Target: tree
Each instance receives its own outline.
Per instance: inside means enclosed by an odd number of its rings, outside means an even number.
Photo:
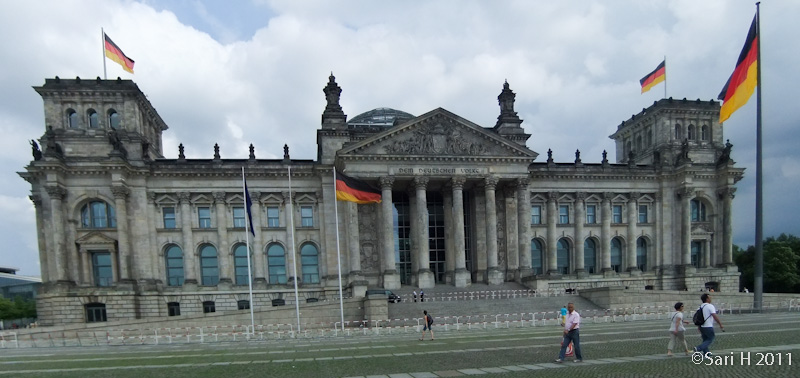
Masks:
[[[27,300],[17,295],[13,301],[2,297],[0,297],[0,319],[8,320],[26,318],[37,318],[36,305],[35,300]]]
[[[764,259],[764,275],[763,280],[765,292],[800,292],[800,238],[793,235],[781,234],[778,238],[770,237],[765,240],[763,245]],[[755,246],[749,246],[746,251],[737,246],[733,247],[734,260],[742,274],[740,285],[753,290],[754,286]]]

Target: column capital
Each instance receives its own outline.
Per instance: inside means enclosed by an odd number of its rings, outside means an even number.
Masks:
[[[653,197],[656,202],[659,202],[663,200],[663,197],[660,191],[653,193]]]
[[[179,203],[184,204],[189,204],[190,202],[190,193],[185,191],[180,191],[182,192],[177,192],[177,196],[179,200]]]
[[[610,201],[614,198],[615,194],[616,193],[610,192],[604,192],[603,195],[603,200],[606,201]]]
[[[259,191],[250,191],[251,201],[252,199],[254,204],[255,204],[259,201],[261,196],[261,192]]]
[[[631,202],[635,202],[641,197],[641,193],[637,192],[631,192],[629,195],[628,201]]]
[[[682,187],[684,188],[679,188],[676,190],[676,194],[679,198],[683,199],[688,198],[694,195],[695,191],[696,190],[692,187]]]
[[[516,180],[516,184],[519,190],[527,190],[529,185],[530,180],[526,177],[527,178],[519,178]]]
[[[587,196],[587,193],[585,192],[576,192],[576,199],[581,202],[585,200]]]
[[[155,204],[155,200],[157,195],[157,193],[152,191],[148,191],[146,195],[147,196],[147,200],[149,204]]]
[[[379,179],[382,191],[383,190],[387,189],[391,190],[395,179],[393,176],[384,176]]]
[[[212,193],[214,199],[216,203],[224,203],[226,198],[226,192],[222,191],[216,191]]]
[[[464,185],[466,181],[466,178],[462,176],[455,176],[451,178],[451,182],[450,183],[453,189],[454,190],[459,189],[457,190],[462,190]]]
[[[34,206],[38,208],[41,207],[42,203],[42,199],[40,195],[36,194],[33,194],[29,196],[29,199],[33,202]]]
[[[549,191],[548,194],[548,201],[551,202],[555,202],[557,201],[560,194],[558,191]]]
[[[417,190],[425,190],[429,181],[429,177],[419,177],[419,176],[414,178],[414,185]]]
[[[115,199],[127,199],[130,193],[130,189],[128,187],[120,185],[116,185],[111,187],[112,194],[114,195]]]
[[[720,189],[717,190],[717,194],[719,198],[724,200],[725,199],[729,198],[731,199],[735,198],[735,193],[737,189],[738,188],[732,187],[728,187]]]
[[[45,189],[48,194],[51,198],[52,199],[63,200],[66,195],[67,192],[65,188],[55,185],[57,186],[46,186]]]
[[[498,184],[499,180],[496,176],[491,175],[486,177],[485,176],[484,182],[485,188],[488,190],[494,190]]]

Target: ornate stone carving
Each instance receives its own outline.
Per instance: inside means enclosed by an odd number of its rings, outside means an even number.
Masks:
[[[260,200],[261,196],[262,193],[259,191],[250,191],[250,195],[251,199],[255,202],[257,202]]]
[[[486,189],[494,190],[498,184],[499,180],[496,176],[487,176],[484,180],[484,184]]]
[[[529,183],[530,180],[527,178],[520,178],[516,180],[518,189],[523,190],[524,190],[528,189]]]
[[[29,198],[31,200],[35,207],[41,207],[42,203],[42,199],[40,195],[36,194],[32,195],[30,195]]]
[[[689,198],[693,197],[695,193],[695,189],[692,187],[683,187],[685,188],[680,188],[676,190],[676,194],[679,198],[683,199],[684,198]]]
[[[384,147],[385,152],[393,154],[436,155],[446,154],[453,155],[484,155],[488,152],[484,143],[469,141],[462,135],[462,131],[450,124],[439,121],[432,121],[418,127],[410,138],[403,140],[396,140]]]
[[[395,179],[393,176],[384,176],[379,178],[381,189],[384,189],[383,190],[387,189],[391,190]]]
[[[607,201],[611,201],[615,196],[616,195],[612,192],[604,192],[603,195],[603,200]]]
[[[455,176],[451,178],[451,185],[453,189],[456,189],[463,190],[463,187],[466,181],[466,178],[462,176]]]
[[[728,196],[731,199],[735,198],[735,193],[737,189],[737,188],[733,187],[730,187],[726,188],[718,189],[717,192],[718,197],[723,200]]]
[[[560,194],[559,192],[555,191],[552,191],[548,192],[548,200],[551,201],[557,201]]]
[[[147,199],[149,204],[155,204],[155,200],[157,195],[157,193],[150,191],[148,192],[147,193]]]
[[[414,180],[414,187],[419,190],[420,189],[425,190],[429,181],[429,177],[415,177]]]
[[[585,192],[577,192],[576,195],[576,199],[581,202],[585,201],[586,196],[587,198],[587,193]]]
[[[249,159],[251,160],[255,160],[254,145],[251,143],[249,146]]]
[[[66,195],[67,192],[65,188],[58,186],[46,186],[45,189],[51,199],[63,200]]]
[[[42,159],[42,152],[39,148],[39,146],[35,140],[30,140],[30,143],[32,147],[32,154],[35,161],[38,161]]]
[[[179,152],[178,159],[181,160],[185,160],[184,147],[182,143],[178,145]]]
[[[130,189],[124,186],[116,185],[118,186],[112,186],[111,189],[113,196],[117,199],[125,199],[129,196],[130,192]]]
[[[177,196],[179,200],[179,203],[184,204],[189,204],[190,202],[190,193],[188,192],[183,191],[181,192],[177,192]]]
[[[631,192],[629,195],[629,202],[636,202],[641,196],[642,195],[638,192]]]
[[[222,191],[215,191],[217,192],[213,192],[213,197],[216,202],[220,203],[224,203],[226,198],[226,192]]]
[[[375,247],[379,245],[376,225],[380,223],[378,215],[378,208],[375,206],[357,206],[358,214],[359,241],[360,249],[361,268],[362,272],[375,274],[380,273],[380,251]]]
[[[218,143],[215,143],[214,148],[214,160],[220,160],[221,156],[220,155],[220,149]]]

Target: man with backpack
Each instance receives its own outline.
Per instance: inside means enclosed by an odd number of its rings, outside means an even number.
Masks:
[[[422,312],[424,313],[423,320],[424,324],[420,341],[424,340],[425,332],[430,330],[431,340],[434,340],[434,336],[432,328],[433,320],[432,316],[428,314],[427,309]]]
[[[720,329],[724,332],[724,327],[716,313],[715,306],[711,304],[711,296],[705,292],[700,298],[703,303],[693,317],[693,323],[697,326],[702,338],[702,343],[695,348],[695,352],[699,352],[706,356],[709,352],[709,348],[715,338],[715,334],[713,326],[715,322],[719,324]]]

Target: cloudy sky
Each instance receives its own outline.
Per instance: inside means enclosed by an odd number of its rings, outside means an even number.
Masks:
[[[620,122],[664,96],[663,83],[642,96],[638,80],[667,58],[667,97],[714,100],[732,71],[756,9],[753,1],[648,1],[644,0],[580,1],[234,1],[154,0],[0,1],[0,131],[4,136],[0,141],[0,239],[0,265],[20,268],[19,274],[39,276],[34,210],[29,198],[30,186],[16,174],[32,160],[28,140],[41,137],[44,131],[42,100],[31,87],[44,84],[45,78],[92,78],[103,75],[101,28],[136,62],[134,76],[108,60],[108,78],[134,79],[170,127],[164,136],[165,157],[177,158],[177,144],[184,143],[188,158],[212,158],[214,144],[219,142],[222,158],[244,158],[253,142],[258,159],[282,157],[282,145],[289,144],[293,159],[316,158],[315,134],[325,102],[322,90],[331,71],[343,89],[341,104],[349,118],[383,105],[418,115],[441,106],[485,127],[493,126],[499,111],[496,98],[506,79],[516,94],[516,108],[530,137],[527,147],[543,155],[551,147],[556,161],[570,162],[579,148],[584,162],[600,162],[602,150],[615,151],[610,136]],[[800,52],[792,36],[800,36],[800,1],[776,0],[762,3],[765,236],[800,232],[800,208],[792,198],[800,184],[800,108],[797,104]],[[754,244],[755,97],[725,124],[725,135],[734,145],[732,156],[746,171],[734,201],[734,243],[743,247]]]

